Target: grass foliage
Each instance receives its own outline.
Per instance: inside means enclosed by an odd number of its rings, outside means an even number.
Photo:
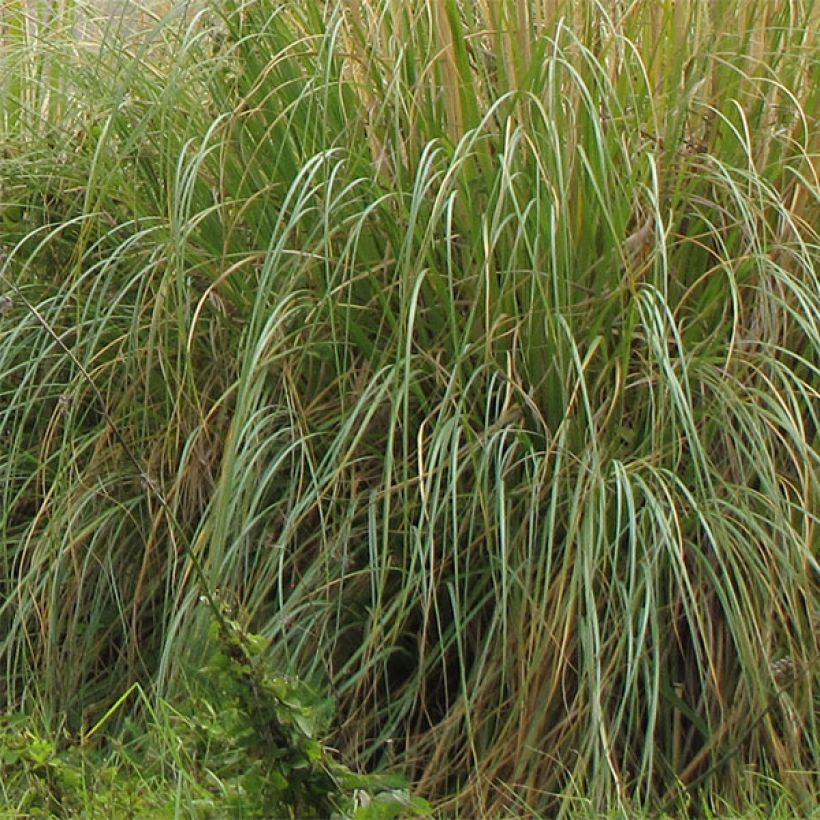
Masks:
[[[114,22],[77,37],[81,2],[35,25],[19,1],[3,4],[0,39],[0,699],[6,709],[36,712],[48,730],[82,734],[133,686],[172,700],[188,689],[181,662],[208,656],[208,607],[218,587],[269,646],[270,661],[333,695],[339,707],[332,742],[362,769],[398,768],[445,812],[487,815],[703,810],[810,812],[817,778],[818,510],[818,68],[814,1],[698,0],[687,2],[380,0],[224,0],[145,16],[140,36]]]

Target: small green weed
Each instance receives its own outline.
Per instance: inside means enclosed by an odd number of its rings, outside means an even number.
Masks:
[[[266,642],[260,637],[243,631],[237,622],[228,618],[210,623],[211,654],[192,678],[191,695],[179,709],[164,701],[152,709],[143,691],[135,686],[152,718],[140,734],[132,720],[116,741],[91,741],[113,710],[78,743],[66,733],[57,734],[35,729],[32,717],[18,712],[0,718],[0,807],[16,816],[64,816],[112,814],[117,816],[270,817],[328,817],[367,820],[428,815],[431,809],[425,800],[408,794],[405,781],[396,775],[357,774],[337,759],[320,740],[330,725],[333,704],[297,678],[277,674],[265,656]]]
[[[322,697],[300,679],[279,674],[269,661],[267,640],[246,632],[225,612],[221,621],[212,620],[210,630],[212,653],[198,676],[189,708],[190,716],[182,722],[179,735],[193,741],[197,758],[218,774],[219,792],[233,816],[271,816],[385,818],[426,815],[431,809],[423,799],[410,797],[402,777],[358,774],[336,759],[320,739],[328,732],[333,713],[333,702]]]
[[[27,817],[54,816],[58,817],[111,815],[116,816],[174,816],[173,784],[160,779],[145,766],[135,767],[130,759],[115,750],[72,742],[67,733],[51,733],[35,728],[35,722],[30,715],[17,713],[0,716],[0,816]]]

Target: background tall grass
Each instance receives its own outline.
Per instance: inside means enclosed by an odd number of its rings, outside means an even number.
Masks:
[[[0,654],[4,705],[37,710],[49,725],[77,731],[95,722],[135,681],[169,698],[184,685],[179,662],[205,652],[201,594],[219,589],[250,627],[266,636],[276,661],[332,692],[340,706],[334,742],[365,767],[398,766],[447,811],[482,814],[676,810],[692,799],[716,812],[786,804],[786,813],[813,808],[817,770],[818,234],[816,5],[812,2],[489,2],[357,0],[326,2],[228,2],[157,14],[138,38],[110,27],[92,48],[60,14],[23,33],[20,5],[3,6],[0,183],[3,309],[0,325]]]

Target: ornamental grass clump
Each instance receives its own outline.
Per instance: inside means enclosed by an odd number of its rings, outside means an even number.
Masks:
[[[815,807],[817,758],[818,246],[816,3],[537,2],[229,0],[174,8],[137,36],[79,48],[66,37],[17,39],[0,55],[0,186],[3,314],[0,320],[0,697],[14,709],[31,705],[73,732],[95,722],[134,681],[170,699],[185,687],[178,660],[208,653],[201,595],[226,590],[275,662],[333,696],[338,706],[332,742],[363,770],[399,769],[442,811],[484,816],[754,810],[807,814]]]

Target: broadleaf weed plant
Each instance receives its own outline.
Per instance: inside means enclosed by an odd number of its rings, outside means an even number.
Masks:
[[[818,233],[816,4],[812,2],[606,2],[229,0],[178,6],[148,19],[139,37],[108,27],[92,45],[57,16],[23,32],[11,3],[3,11],[0,189],[3,305],[0,321],[0,652],[4,706],[38,711],[55,731],[83,732],[134,682],[169,699],[184,687],[179,658],[206,654],[207,630],[198,597],[219,588],[237,600],[246,626],[265,637],[272,660],[333,695],[339,706],[333,742],[364,770],[398,767],[444,812],[476,815],[674,812],[698,805],[707,813],[813,810],[817,772]]]

